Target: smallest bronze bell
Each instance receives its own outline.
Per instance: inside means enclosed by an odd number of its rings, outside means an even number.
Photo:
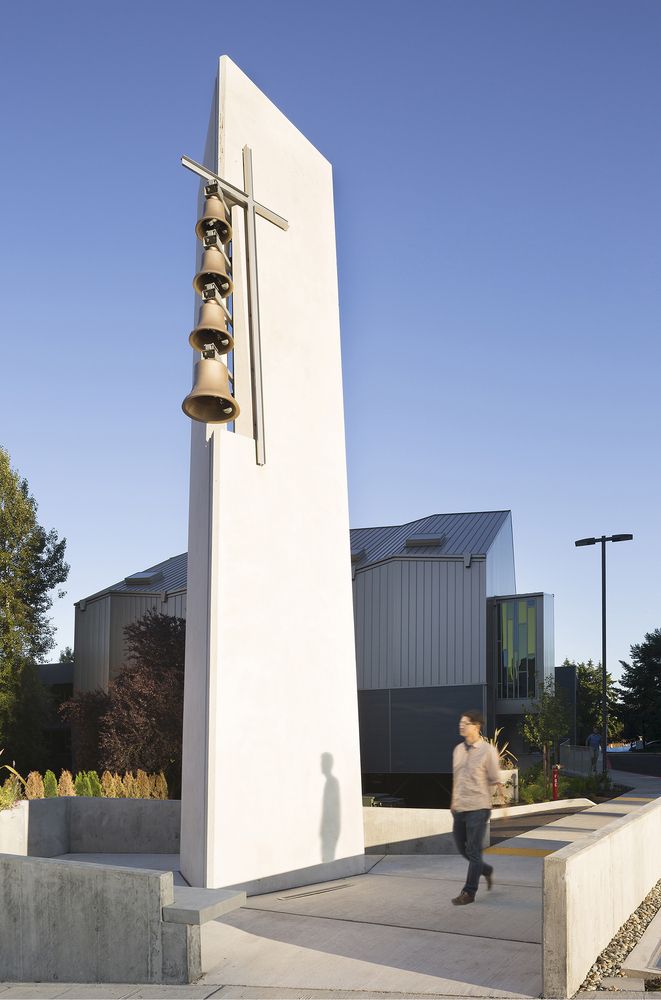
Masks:
[[[182,403],[182,409],[191,419],[206,423],[227,423],[235,419],[240,412],[238,404],[231,394],[229,386],[229,375],[227,367],[220,361],[210,358],[203,358],[195,364],[193,386],[191,391]]]
[[[233,237],[228,210],[222,200],[216,193],[206,197],[203,214],[196,224],[195,231],[199,239],[203,240],[207,233],[215,231],[223,244],[228,244]]]

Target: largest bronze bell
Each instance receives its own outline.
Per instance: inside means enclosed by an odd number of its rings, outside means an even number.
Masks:
[[[234,340],[228,329],[227,319],[223,310],[216,300],[212,299],[203,303],[200,313],[198,325],[190,332],[189,343],[195,350],[203,351],[206,346],[212,344],[215,348],[218,354],[226,354],[234,347]]]
[[[217,195],[211,195],[205,199],[203,215],[197,222],[195,228],[196,234],[201,241],[208,232],[215,231],[223,244],[227,244],[232,238],[232,231],[228,212],[221,198]]]
[[[215,283],[221,296],[226,297],[232,293],[233,284],[229,274],[228,267],[224,254],[215,246],[210,246],[204,250],[200,270],[193,279],[193,286],[198,294],[202,295],[205,285]]]
[[[182,409],[191,419],[206,423],[226,423],[235,419],[240,411],[238,404],[231,394],[229,386],[229,375],[227,367],[219,360],[203,358],[195,364],[193,386],[191,391],[182,403]]]

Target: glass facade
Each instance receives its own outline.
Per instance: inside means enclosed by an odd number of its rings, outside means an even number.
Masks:
[[[538,628],[538,622],[541,615],[541,599],[536,597],[524,597],[499,601],[496,605],[497,699],[523,699],[534,698],[536,694],[536,663]]]

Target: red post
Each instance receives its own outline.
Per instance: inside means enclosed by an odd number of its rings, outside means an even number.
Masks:
[[[558,777],[559,769],[558,765],[554,765],[552,769],[552,798],[555,802],[558,798]]]

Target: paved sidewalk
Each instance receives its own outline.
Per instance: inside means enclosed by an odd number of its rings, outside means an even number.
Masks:
[[[392,1000],[420,997],[538,997],[541,992],[541,883],[544,857],[661,795],[661,780],[612,770],[613,780],[636,788],[617,799],[556,820],[498,843],[488,851],[496,870],[493,891],[481,887],[475,904],[457,909],[449,902],[463,884],[467,864],[461,857],[421,855],[373,857],[374,865],[366,875],[249,898],[246,906],[204,926],[203,947],[207,973],[197,985],[180,987],[121,985],[40,984],[0,985],[0,1000],[61,997],[118,1000],[122,998],[221,998],[229,1000],[361,999],[383,995]],[[154,856],[150,863],[177,869],[179,859]],[[132,864],[145,867],[145,857],[134,856]],[[123,864],[131,863],[129,856],[120,857]]]

